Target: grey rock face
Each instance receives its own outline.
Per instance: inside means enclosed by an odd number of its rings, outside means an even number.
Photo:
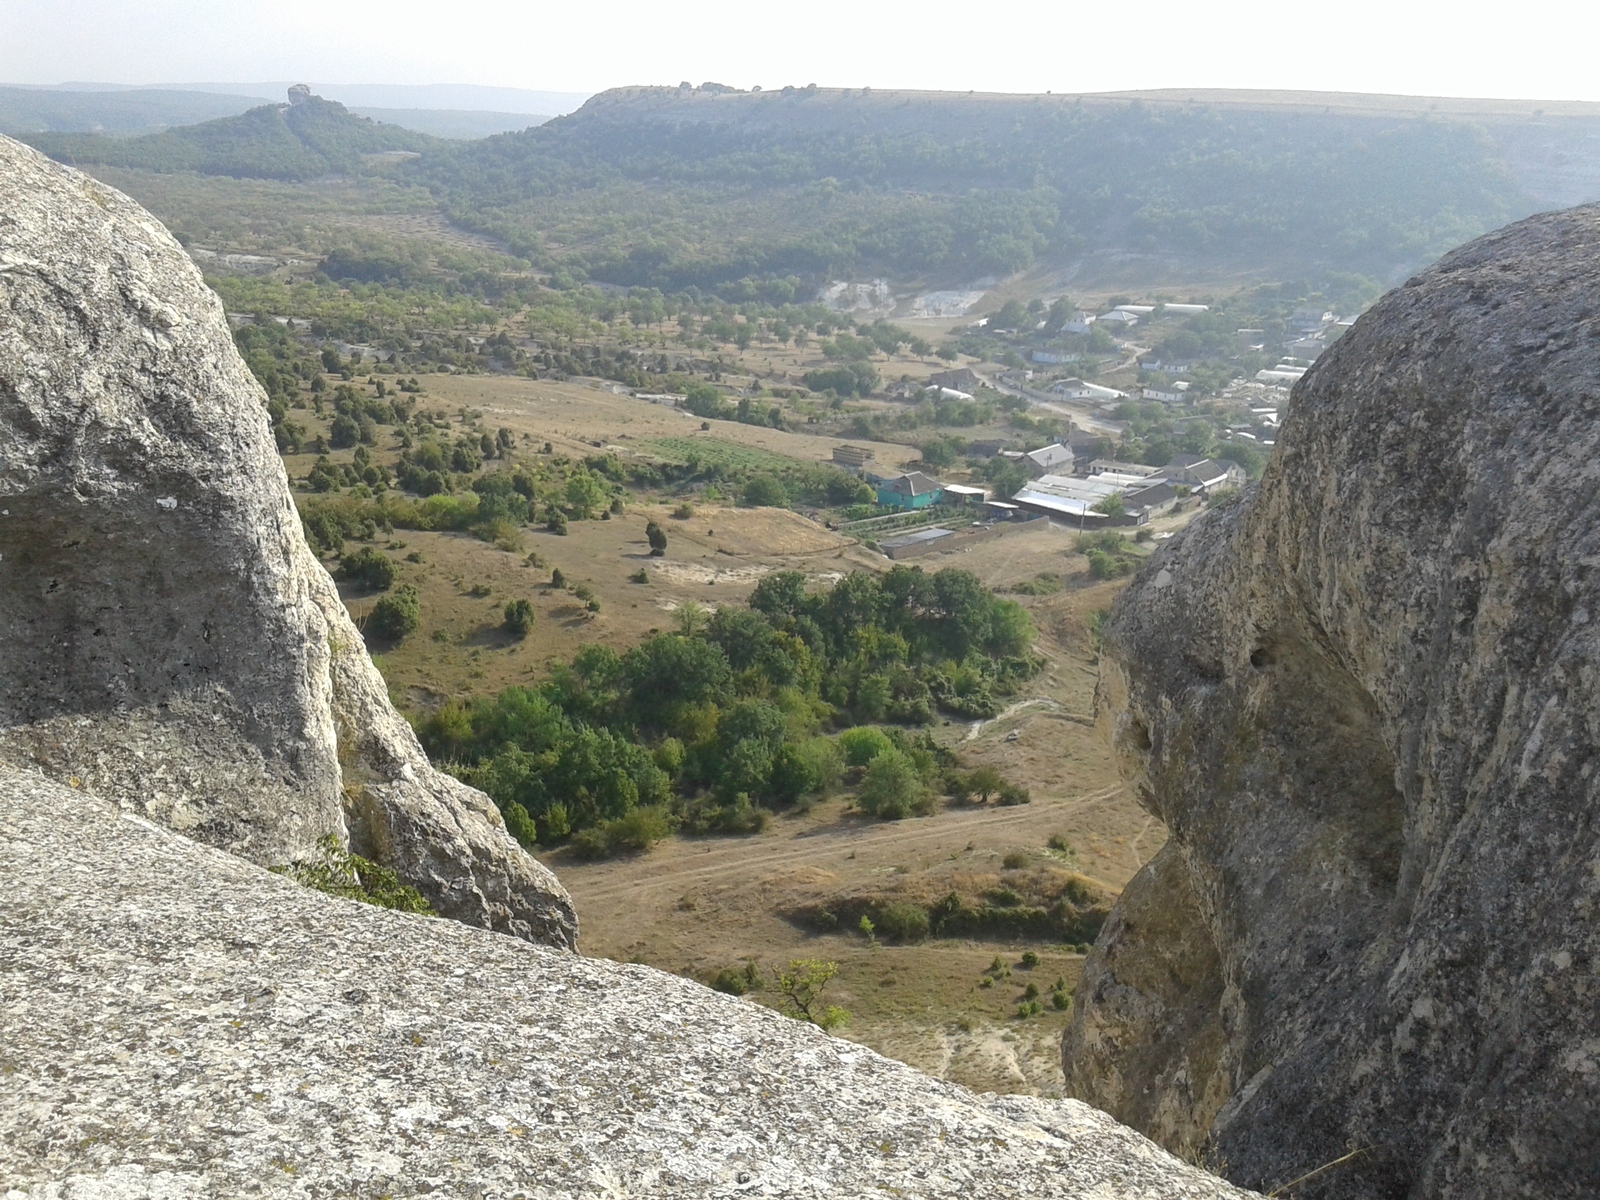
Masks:
[[[211,845],[269,864],[306,856],[330,832],[391,864],[448,916],[528,938],[574,946],[577,926],[564,888],[508,836],[492,802],[431,769],[407,724],[396,715],[327,574],[307,548],[268,425],[263,395],[236,352],[222,308],[180,247],[156,221],[122,194],[0,137],[0,714],[0,758],[31,764]]]
[[[0,767],[0,1059],[0,1176],[8,1198],[262,1196],[693,1197],[1056,1197],[1223,1200],[1245,1194],[1171,1156],[1085,1104],[974,1095],[762,1008],[651,969],[583,958],[446,922],[330,899],[37,775]]]
[[[1118,600],[1101,700],[1125,776],[1173,833],[1166,850],[1132,885],[1092,956],[1063,1049],[1069,1090],[1177,1147],[1209,1146],[1235,1181],[1273,1187],[1358,1149],[1356,1157],[1293,1189],[1295,1197],[1538,1198],[1600,1195],[1600,487],[1600,208],[1534,217],[1473,243],[1385,297],[1301,381],[1272,466],[1247,501],[1204,519],[1159,555]]]

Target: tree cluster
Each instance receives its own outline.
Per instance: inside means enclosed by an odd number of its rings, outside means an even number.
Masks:
[[[896,567],[881,579],[855,572],[825,592],[809,592],[797,571],[767,576],[756,588],[749,607],[687,614],[679,632],[660,634],[621,654],[602,646],[588,646],[537,688],[517,687],[466,704],[446,703],[419,723],[429,753],[496,800],[517,836],[546,845],[625,817],[636,808],[661,809],[689,831],[758,829],[772,809],[798,803],[831,787],[845,770],[858,773],[862,811],[889,819],[923,811],[946,755],[898,728],[850,728],[836,740],[828,730],[880,722],[911,726],[932,722],[936,710],[992,716],[1001,698],[1033,671],[1031,623],[1016,603],[996,597],[965,571]]]

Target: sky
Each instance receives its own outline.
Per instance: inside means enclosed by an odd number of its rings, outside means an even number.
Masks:
[[[916,5],[868,0],[812,0],[787,6],[728,0],[610,0],[557,4],[541,0],[8,0],[0,0],[0,83],[51,84],[69,80],[132,84],[298,79],[351,83],[463,83],[583,93],[628,84],[715,81],[738,87],[797,85],[1025,92],[1220,87],[1384,92],[1419,95],[1600,101],[1600,72],[1593,67],[1600,3],[1559,0],[1514,9],[1467,0],[1340,0],[1319,4],[1266,0],[1047,0],[1010,0],[997,6],[935,1]]]

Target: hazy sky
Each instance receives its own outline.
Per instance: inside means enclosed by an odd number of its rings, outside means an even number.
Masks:
[[[1010,0],[1000,3],[884,3],[877,0],[811,0],[783,5],[749,0],[603,0],[560,4],[523,0],[0,0],[0,82],[53,83],[69,80],[138,83],[302,78],[347,83],[468,83],[593,92],[620,84],[715,80],[736,86],[824,85],[1061,92],[1160,87],[1270,87],[1472,96],[1600,100],[1600,73],[1594,62],[1600,0],[1556,0],[1513,6],[1458,0],[1350,0],[1311,4],[1278,0]]]

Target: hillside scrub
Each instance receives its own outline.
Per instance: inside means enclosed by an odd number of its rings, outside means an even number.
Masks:
[[[1031,622],[1015,603],[995,596],[966,571],[895,567],[880,579],[854,572],[827,591],[810,593],[798,571],[770,574],[756,586],[748,609],[724,607],[708,620],[684,623],[683,632],[659,634],[621,654],[605,646],[587,646],[539,687],[516,687],[466,703],[448,702],[417,722],[429,755],[496,800],[503,812],[519,805],[543,844],[553,844],[647,806],[671,813],[687,832],[751,832],[762,828],[774,808],[793,806],[834,787],[847,763],[863,769],[861,808],[871,814],[894,819],[926,810],[935,785],[955,760],[930,740],[901,728],[932,722],[952,664],[981,678],[996,694],[1009,694],[1034,671]],[[863,722],[890,722],[887,728],[848,728]],[[837,742],[827,731],[847,726]]]

